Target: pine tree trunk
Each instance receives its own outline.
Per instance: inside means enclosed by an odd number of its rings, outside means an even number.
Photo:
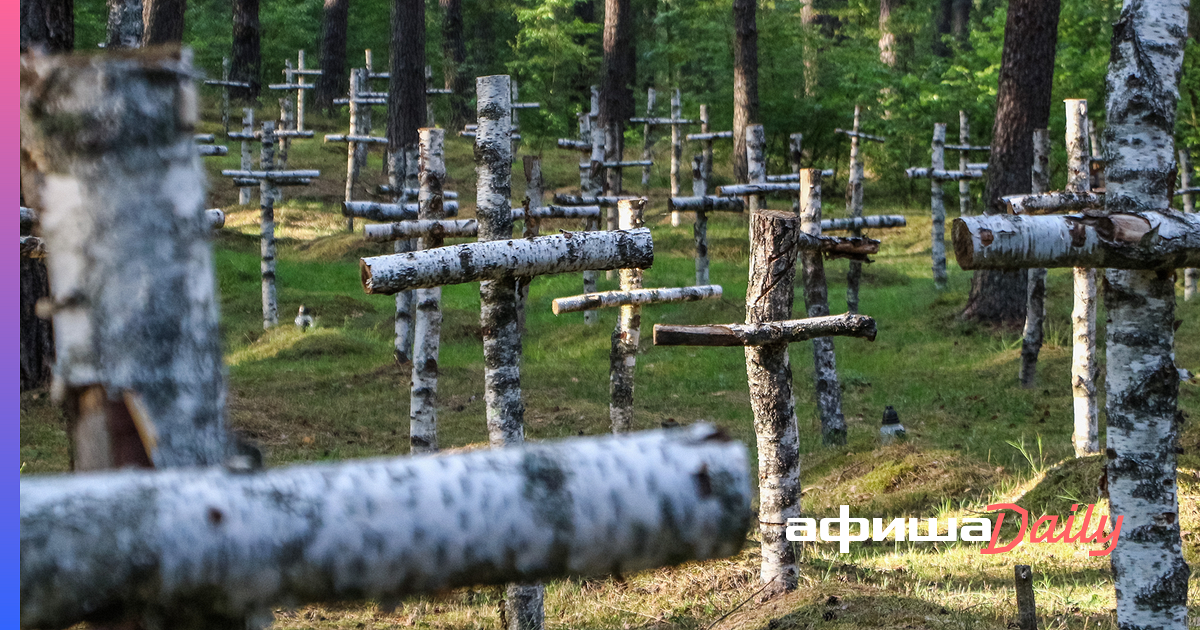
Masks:
[[[143,39],[143,46],[174,43],[181,43],[184,31],[186,10],[186,0],[143,0],[143,20],[144,24]]]
[[[837,373],[833,337],[820,337],[812,340],[814,360],[814,373],[817,404],[821,420],[822,440],[825,445],[842,445],[846,443],[846,427],[841,404],[841,390]],[[824,264],[824,255],[817,251],[804,251],[799,255],[803,264],[804,298],[808,317],[824,317],[830,314]],[[803,169],[801,173],[801,223],[800,228],[802,232],[814,236],[821,236],[821,174],[819,169]]]
[[[733,0],[734,48],[734,110],[733,123],[734,149],[732,157],[734,176],[737,183],[747,183],[749,174],[747,161],[746,128],[750,125],[756,123],[759,118],[757,25],[756,20],[756,0]]]
[[[625,123],[633,114],[633,96],[631,86],[634,78],[626,50],[634,45],[630,36],[632,18],[630,0],[606,0],[603,39],[602,79],[600,90],[599,124],[605,149],[605,162],[619,162],[623,153],[623,143]],[[607,194],[617,195],[621,193],[621,167],[608,168]],[[610,208],[608,224],[609,229],[616,229],[616,214]]]
[[[1107,379],[1106,386],[1107,479],[1112,513],[1124,516],[1121,543],[1111,552],[1119,629],[1150,628],[1186,629],[1189,568],[1182,557],[1176,469],[1179,431],[1182,417],[1178,409],[1179,374],[1174,359],[1175,300],[1174,275],[1171,270],[1133,271],[1110,269],[1105,275]],[[1167,0],[1146,0],[1142,2],[1127,1],[1114,28],[1107,86],[1105,143],[1106,155],[1106,212],[1134,210],[1169,212],[1168,186],[1175,163],[1174,146],[1175,115],[1186,37],[1187,3]],[[1128,80],[1132,76],[1144,77],[1141,81]]]
[[[324,0],[320,53],[320,68],[322,72],[316,83],[314,101],[316,107],[327,112],[335,111],[333,101],[347,92],[347,81],[346,60],[349,0]]]
[[[892,20],[892,14],[894,10],[903,4],[904,0],[880,0],[879,28],[880,32],[879,46],[880,52],[880,61],[889,67],[896,67],[899,53],[897,37]]]
[[[425,4],[423,0],[394,0],[392,15],[392,36],[390,50],[390,73],[388,95],[388,122],[387,126],[388,150],[390,156],[403,157],[405,179],[417,173],[416,157],[418,153],[418,130],[426,125],[426,101],[424,71],[425,65]],[[405,181],[405,187],[411,187],[410,182]]]
[[[1047,273],[1046,268],[1033,268],[1028,270],[1028,276],[1025,324],[1023,334],[1019,380],[1023,388],[1029,389],[1035,386],[1038,360],[1043,340],[1045,309],[1045,288]],[[1045,129],[1034,130],[1033,142],[1034,156],[1031,176],[1032,192],[1036,194],[1049,192],[1049,132]]]
[[[67,52],[73,50],[75,42],[74,27],[74,0],[22,0],[20,4],[20,41],[22,53],[32,48],[38,48],[47,53]]]
[[[1048,127],[1060,0],[1011,0],[1008,9],[998,88],[997,108],[987,172],[988,182],[982,201],[984,214],[1004,213],[1004,208],[999,202],[1000,197],[1028,192],[1031,188],[1030,175],[1033,158],[1032,135],[1034,130]],[[1012,326],[1019,325],[1025,318],[1024,300],[1027,290],[1028,273],[1023,270],[981,270],[975,272],[967,304],[962,314],[963,319]]]
[[[449,96],[451,115],[450,128],[459,128],[470,119],[469,99],[470,77],[465,67],[466,53],[462,0],[439,0],[442,13],[441,32],[442,36],[443,70],[444,88],[453,90]]]
[[[800,460],[798,431],[793,394],[793,382],[786,342],[745,347],[748,383],[758,449],[759,489],[760,504],[758,517],[762,549],[761,580],[776,591],[793,591],[798,585],[798,570],[794,546],[784,537],[788,519],[800,517]],[[747,307],[746,324],[754,324],[791,319],[796,258],[798,250],[799,217],[789,212],[763,210],[750,216],[750,273],[746,301]]]
[[[414,333],[416,343],[414,348],[410,400],[410,452],[415,453],[438,451],[437,428],[437,403],[438,361],[442,318],[440,286],[413,291],[416,310]],[[418,194],[419,218],[423,220],[444,220],[443,201],[443,184],[445,176],[444,141],[444,129],[420,129],[420,190]],[[422,238],[416,247],[421,250],[439,247],[444,243],[441,237]]]
[[[108,0],[108,17],[105,48],[108,50],[136,48],[140,47],[143,37],[144,26],[142,18],[143,8],[143,0]]]
[[[233,24],[233,44],[230,80],[249,83],[251,88],[228,88],[236,98],[245,101],[258,100],[261,88],[261,30],[259,16],[260,0],[232,0]]]

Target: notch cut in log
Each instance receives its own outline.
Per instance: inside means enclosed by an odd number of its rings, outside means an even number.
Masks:
[[[419,206],[418,202],[398,203],[384,203],[360,201],[348,201],[342,203],[342,213],[345,218],[362,218],[370,220],[383,222],[394,221],[410,221],[418,218]],[[456,201],[446,201],[442,204],[446,217],[453,217],[457,215],[460,204]]]
[[[1008,214],[1017,215],[1037,215],[1059,213],[1085,212],[1104,209],[1104,200],[1105,196],[1103,192],[1084,191],[1063,191],[1005,196],[1000,199],[1005,204]]]
[[[248,617],[271,613],[278,606],[369,598],[388,600],[464,586],[585,575],[623,574],[688,561],[732,556],[740,550],[753,518],[750,508],[750,472],[747,449],[709,425],[455,454],[299,465],[251,474],[216,469],[22,478],[20,490],[21,627],[63,627],[119,609],[176,619],[207,610]]]
[[[719,299],[722,295],[722,287],[718,285],[702,285],[689,287],[622,290],[593,293],[555,299],[552,303],[552,310],[555,315],[566,313],[624,306],[687,302],[709,299]]]
[[[794,343],[827,336],[845,336],[862,338],[873,341],[877,335],[876,322],[870,317],[856,313],[821,317],[750,324],[701,325],[693,326],[655,324],[653,345],[670,346],[705,346],[716,347],[761,346],[778,343]]]
[[[953,222],[952,237],[956,258],[963,269],[995,269],[1083,267],[1118,269],[1167,269],[1200,266],[1200,214],[1144,212],[1101,216],[1053,215],[991,215],[959,218]]]

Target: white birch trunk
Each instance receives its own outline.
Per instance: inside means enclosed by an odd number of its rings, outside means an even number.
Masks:
[[[1043,341],[1043,330],[1045,314],[1045,288],[1047,273],[1046,268],[1033,268],[1028,270],[1027,291],[1027,313],[1023,333],[1019,379],[1021,386],[1026,389],[1034,387],[1036,383],[1037,363]],[[1037,195],[1047,192],[1049,187],[1049,133],[1047,129],[1038,129],[1033,131],[1033,162],[1031,170],[1032,192]]]
[[[1096,380],[1098,376],[1098,360],[1096,353],[1096,268],[1074,268],[1073,276],[1072,336],[1073,340],[1072,387],[1074,414],[1073,444],[1076,456],[1081,457],[1099,453],[1098,432],[1098,410]],[[1066,99],[1066,138],[1068,162],[1067,191],[1072,192],[1087,192],[1090,184],[1090,148],[1087,135],[1087,101],[1080,99]]]
[[[816,399],[821,421],[823,443],[827,445],[840,445],[846,443],[846,426],[841,407],[841,390],[836,370],[834,343],[831,337],[813,338],[814,371]],[[800,258],[803,264],[804,298],[808,317],[822,317],[830,315],[823,257],[818,251],[806,250],[801,253]],[[800,231],[811,236],[821,237],[821,182],[818,169],[806,169],[801,171],[801,196]]]
[[[52,395],[66,407],[77,470],[134,465],[161,467],[215,465],[224,461],[231,448],[224,421],[225,389],[209,223],[204,213],[205,174],[192,137],[199,112],[189,51],[150,50],[135,56],[24,56],[21,61],[21,114],[23,162],[37,174],[24,194],[39,216],[39,233],[53,254],[47,258],[56,351]],[[79,441],[84,436],[100,437],[94,441]]]
[[[860,153],[860,122],[861,106],[856,104],[854,109],[853,130],[851,141],[847,207],[847,212],[851,220],[862,217],[863,205],[863,187],[864,171]],[[861,262],[850,261],[847,276],[847,309],[849,313],[859,313],[859,287],[861,279]],[[861,230],[857,228],[851,228],[851,236],[861,237]]]
[[[1178,166],[1180,177],[1180,188],[1185,191],[1191,189],[1192,166],[1188,149],[1181,149],[1178,153],[1179,157]],[[1200,279],[1200,269],[1189,267],[1184,271],[1184,300],[1189,301],[1196,296],[1198,283]],[[1182,196],[1183,208],[1184,212],[1189,213],[1195,212],[1194,195],[1186,191]]]
[[[645,113],[647,120],[644,126],[644,143],[642,156],[644,161],[648,161],[652,160],[652,150],[654,142],[653,129],[653,124],[649,121],[653,116],[653,111],[656,104],[656,93],[655,88],[651,87],[647,89],[647,101]],[[642,186],[647,188],[650,184],[651,167],[648,165],[643,167],[642,176]]]
[[[296,102],[296,128],[299,132],[304,130],[305,112],[305,98],[306,88],[297,89]],[[298,50],[296,81],[299,85],[306,85],[305,74],[305,50]]]
[[[440,287],[431,287],[413,291],[415,310],[413,364],[411,372],[410,409],[410,448],[413,453],[436,452],[438,448],[437,429],[437,407],[438,363],[442,317]],[[444,129],[424,128],[419,131],[420,163],[420,190],[418,197],[420,220],[438,221],[444,218],[442,192],[445,175],[444,144]],[[417,248],[422,250],[440,247],[443,239],[439,236],[426,236],[418,242]]]
[[[945,211],[942,185],[941,180],[931,176],[932,238],[931,243],[932,271],[936,290],[946,290],[948,277],[946,267],[945,242]],[[935,173],[945,168],[944,160],[946,128],[946,123],[935,123],[933,138],[931,146],[931,172]]]
[[[850,336],[874,340],[877,332],[875,321],[867,316],[855,314],[843,314],[834,316],[768,322],[757,324],[736,324],[685,326],[655,324],[654,329],[654,345],[671,346],[763,346],[780,343],[791,343],[829,336]]]
[[[695,219],[693,227],[693,237],[695,249],[695,285],[700,286],[707,285],[709,281],[709,267],[707,233],[707,215],[704,209],[696,209],[695,214]],[[693,157],[692,165],[693,179],[693,197],[702,199],[706,198],[707,183],[704,170],[703,154],[698,154]],[[678,212],[673,201],[678,197],[671,197],[668,202],[674,212]]]
[[[671,125],[671,152],[670,175],[670,186],[671,196],[679,196],[681,189],[682,132],[681,124],[676,123]],[[681,90],[677,88],[672,91],[671,106],[671,119],[676,120],[682,119]],[[672,226],[679,227],[681,218],[678,212],[672,212],[671,219]]]
[[[969,216],[971,213],[971,205],[969,181],[965,179],[958,182],[959,190],[960,216]],[[965,146],[969,146],[969,119],[965,110],[959,110],[959,137],[960,145]],[[959,171],[965,171],[969,170],[968,161],[968,151],[964,150],[959,152]]]
[[[552,303],[552,311],[556,315],[593,309],[618,307],[630,305],[639,305],[687,302],[709,299],[719,299],[722,295],[722,287],[718,285],[703,285],[690,287],[623,290],[593,293],[555,299]]]
[[[863,229],[873,229],[903,227],[907,225],[905,215],[872,215],[864,217],[835,219],[822,219],[821,224],[822,233],[829,231],[838,231],[849,230],[857,232]]]
[[[704,162],[703,170],[706,187],[705,195],[707,193],[707,184],[712,181],[713,145],[713,139],[709,138],[702,140],[702,154]],[[711,134],[709,112],[706,104],[701,104],[699,116],[701,129],[701,134]],[[729,132],[729,137],[732,138],[732,132]]]
[[[249,140],[243,140],[241,143],[241,157],[240,166],[242,170],[249,170],[253,168],[251,148]],[[254,131],[254,112],[253,108],[243,108],[243,125],[242,129],[244,134],[252,134]],[[251,203],[254,187],[247,186],[239,188],[239,205],[247,205]]]
[[[618,321],[611,338],[610,363],[610,419],[613,433],[627,433],[633,429],[633,416],[634,375],[640,336],[641,316],[639,302],[634,301],[620,306]],[[641,229],[643,225],[642,215],[646,201],[640,199],[619,202],[618,207],[618,227],[622,230],[632,230]],[[621,292],[635,292],[642,289],[642,272],[639,267],[619,269]]]
[[[803,133],[794,133],[789,135],[789,158],[792,174],[796,177],[795,181],[799,182],[799,174],[802,167]],[[800,210],[800,203],[799,194],[792,197],[792,208],[794,213],[799,214]]]
[[[373,130],[372,109],[372,103],[368,101],[361,101],[358,114],[359,128],[358,134],[370,136]],[[369,60],[366,68],[359,69],[358,82],[358,89],[360,94],[371,92],[370,79],[371,70]],[[366,168],[368,151],[368,144],[355,144],[355,152],[356,170],[360,171]],[[381,104],[386,106],[386,94]]]
[[[595,293],[597,286],[597,274],[596,270],[589,269],[583,271],[582,275],[583,283],[583,291],[586,293]],[[588,310],[584,312],[584,324],[590,326],[595,325],[598,321],[598,313],[593,310]],[[599,219],[599,214],[594,218],[586,219],[585,226],[586,231],[598,231],[600,226]]]
[[[358,93],[360,86],[359,76],[360,69],[355,68],[350,70],[349,90],[349,136],[356,136],[370,135],[363,132],[359,114]],[[353,188],[358,176],[357,143],[350,141],[347,147],[347,171],[344,195],[344,202],[351,202],[353,198]],[[346,216],[346,223],[347,231],[352,233],[354,229],[354,216]]]
[[[727,557],[739,552],[752,521],[747,448],[706,425],[682,429],[445,455],[300,465],[250,475],[219,469],[22,478],[20,492],[21,627],[64,627],[120,609],[143,611],[168,627],[201,629],[206,612],[269,619],[275,607],[368,598],[385,601],[466,586],[548,578],[629,573],[685,561]]]
[[[758,124],[754,124],[746,126],[746,152],[748,180],[750,185],[765,185],[766,179],[765,146],[765,134],[763,126]],[[748,193],[747,208],[752,213],[765,207],[763,197],[758,194]],[[724,195],[733,193],[719,192]]]
[[[798,583],[798,570],[794,546],[784,537],[788,519],[800,517],[800,460],[798,430],[793,397],[793,383],[786,342],[745,347],[748,383],[758,449],[759,491],[760,504],[758,517],[762,556],[760,577],[773,591],[794,590]],[[750,214],[750,257],[746,325],[755,325],[791,319],[799,221],[793,213],[765,210]]]
[[[260,187],[260,240],[263,325],[264,329],[268,329],[278,324],[276,287],[275,276],[276,265],[275,261],[276,251],[274,232],[274,214],[275,188],[269,178],[263,178]],[[263,121],[262,128],[260,168],[264,171],[273,171],[275,150],[274,121]]]

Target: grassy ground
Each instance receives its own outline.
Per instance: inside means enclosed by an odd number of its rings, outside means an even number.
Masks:
[[[811,346],[795,343],[791,349],[803,453],[804,510],[813,517],[831,515],[845,503],[859,516],[965,516],[997,500],[1014,500],[1034,514],[1068,514],[1071,504],[1098,501],[1099,458],[1072,458],[1069,331],[1070,275],[1064,269],[1050,272],[1046,345],[1042,349],[1038,388],[1023,391],[1017,384],[1019,332],[987,329],[958,321],[971,277],[951,262],[949,290],[935,292],[929,268],[929,221],[925,207],[870,203],[867,213],[906,213],[910,227],[873,233],[884,241],[875,263],[866,267],[860,308],[879,322],[876,342],[839,338],[836,348],[850,442],[843,448],[822,448],[812,386]],[[335,202],[341,199],[346,148],[309,141],[292,145],[291,166],[322,169],[323,177],[310,189],[285,189],[286,202],[278,210],[280,328],[261,330],[256,208],[238,208],[232,185],[214,175],[211,205],[228,209],[228,226],[215,238],[233,427],[263,445],[270,465],[407,453],[408,373],[392,361],[393,299],[361,293],[356,259],[387,250],[343,232]],[[752,538],[737,558],[605,580],[568,580],[547,585],[547,625],[553,628],[790,628],[794,627],[1003,628],[1015,616],[1011,565],[1033,564],[1042,628],[1115,628],[1113,591],[1108,558],[1087,556],[1088,545],[1024,544],[1009,554],[979,555],[979,544],[914,543],[858,545],[844,556],[828,543],[802,546],[802,587],[793,594],[756,604],[758,543]],[[709,220],[711,278],[725,288],[721,301],[645,308],[637,370],[636,427],[653,428],[668,420],[714,422],[754,446],[742,351],[729,348],[654,348],[648,333],[653,324],[734,322],[743,320],[747,250],[745,217],[719,214]],[[582,290],[575,274],[537,279],[532,286],[523,367],[527,436],[537,440],[607,433],[607,365],[614,311],[602,311],[599,326],[587,327],[579,314],[553,316],[550,301]],[[440,391],[440,439],[444,448],[485,445],[478,287],[464,285],[445,288]],[[496,628],[502,589],[489,587],[409,600],[392,609],[372,603],[278,611],[277,628]],[[656,262],[645,278],[647,286],[684,286],[694,282],[690,223],[673,229],[665,217],[665,167],[656,167],[648,219],[656,244]],[[23,471],[65,471],[69,458],[59,415],[43,390],[22,396],[21,431]],[[1200,563],[1200,428],[1185,424],[1179,470],[1185,555],[1192,567]],[[1178,364],[1200,373],[1200,303],[1179,303]],[[452,188],[461,192],[462,216],[474,215],[470,144],[453,137],[446,153]],[[565,192],[577,185],[576,155],[544,146],[547,187]],[[875,435],[885,405],[894,405],[909,432],[908,441],[882,448]],[[832,312],[844,312],[845,262],[828,264]],[[288,323],[301,302],[318,316],[317,328],[301,334]],[[1194,381],[1181,386],[1180,406],[1195,417],[1200,410],[1200,387]],[[357,196],[365,198],[382,177],[376,155]],[[210,172],[236,166],[236,157],[209,159]],[[827,202],[827,216],[844,216],[840,194]],[[543,226],[543,233],[579,227],[564,221]],[[524,191],[519,168],[514,168],[514,192]],[[316,118],[318,136],[336,123]],[[616,287],[600,273],[600,290]]]

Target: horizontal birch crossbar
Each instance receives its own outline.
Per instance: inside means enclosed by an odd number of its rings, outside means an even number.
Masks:
[[[224,156],[228,155],[228,147],[221,145],[197,145],[199,155],[203,157]]]
[[[710,195],[704,196],[672,197],[668,198],[668,209],[673,212],[684,211],[712,212],[716,211],[743,212],[745,205],[744,200],[739,197],[733,197]]]
[[[1174,190],[1174,196],[1188,195],[1192,195],[1200,193],[1200,188],[1185,188],[1181,189]]]
[[[956,259],[963,269],[998,269],[1079,267],[1121,269],[1168,269],[1200,266],[1200,214],[1144,212],[1112,214],[1105,216],[1055,215],[988,215],[958,218],[953,223],[952,238]]]
[[[601,213],[600,205],[584,206],[572,206],[550,205],[532,209],[529,213],[536,219],[566,219],[589,218],[598,218]],[[523,220],[526,214],[524,209],[514,207],[512,211],[512,219],[517,220]]]
[[[705,141],[719,139],[733,139],[733,131],[720,131],[718,132],[708,132],[691,134],[687,134],[684,138],[688,141]]]
[[[653,160],[636,160],[634,161],[602,162],[599,164],[606,168],[619,168],[643,166],[653,166]],[[586,168],[590,167],[590,163],[586,162],[579,162],[579,168]]]
[[[925,178],[943,181],[950,181],[972,179],[981,179],[984,175],[983,171],[971,170],[962,171],[954,170],[933,169],[926,167],[911,167],[905,170],[906,176],[912,179]]]
[[[211,229],[218,229],[224,227],[226,216],[222,210],[213,208],[215,209],[206,209],[205,212],[206,219]]]
[[[314,132],[310,130],[277,130],[272,133],[277,138],[314,138]],[[259,130],[252,132],[228,132],[227,137],[233,140],[255,141],[262,139],[262,132]]]
[[[274,90],[287,90],[285,91],[299,90],[314,89],[317,84],[283,83],[281,84],[268,84],[267,88]]]
[[[1005,196],[1000,199],[1006,206],[1008,214],[1032,215],[1077,212],[1103,209],[1105,195],[1101,192],[1082,191],[1078,192],[1068,191],[1057,191],[1053,192]]]
[[[364,201],[342,202],[342,214],[346,217],[361,218],[376,221],[408,221],[418,219],[419,202],[398,203],[383,203]],[[444,201],[442,206],[446,217],[452,217],[457,215],[460,204],[456,201]]]
[[[477,138],[477,132],[473,131],[461,131],[457,134],[461,137],[470,138]],[[509,137],[513,140],[522,140],[520,133],[512,132]]]
[[[376,193],[382,195],[389,195],[393,194],[393,189],[389,184],[377,185]],[[419,192],[417,188],[402,188],[402,194],[409,198],[416,198]],[[442,195],[443,199],[450,200],[454,200],[458,199],[458,193],[454,191],[443,191]]]
[[[825,219],[821,221],[822,232],[829,231],[838,231],[868,229],[906,227],[906,217],[902,215],[871,215],[871,216],[847,218]]]
[[[324,136],[324,143],[335,142],[351,142],[361,144],[387,144],[389,140],[385,137],[339,134],[328,134]]]
[[[858,314],[843,314],[839,315],[751,324],[701,325],[689,326],[655,324],[653,331],[653,343],[657,346],[716,346],[720,347],[761,346],[778,343],[790,343],[831,336],[846,336],[863,338],[874,341],[876,334],[876,322],[870,317]]]
[[[282,170],[276,171],[254,170],[231,170],[221,170],[222,176],[243,179],[247,179],[266,180],[274,183],[278,180],[296,179],[303,178],[312,179],[320,176],[320,171],[316,170]]]
[[[23,477],[20,481],[20,626],[26,628],[60,628],[117,611],[176,619],[195,611],[241,619],[269,614],[278,606],[362,599],[393,601],[404,596],[467,586],[589,575],[622,574],[689,561],[732,556],[740,550],[753,519],[750,507],[750,471],[747,449],[708,425],[454,454],[299,465],[250,474],[216,468]]]
[[[306,186],[311,184],[312,178],[276,178],[271,180],[272,186]],[[232,183],[238,187],[260,186],[261,180],[253,178],[233,178]]]
[[[358,105],[378,105],[380,106],[387,105],[387,98],[354,98],[354,103]],[[351,99],[349,98],[339,98],[332,101],[334,105],[346,105],[350,103]]]
[[[364,290],[370,294],[392,294],[405,290],[498,279],[508,276],[523,277],[596,270],[649,268],[653,262],[653,242],[648,228],[596,232],[572,232],[526,239],[486,241],[399,254],[360,258],[360,270]]]
[[[224,80],[205,80],[203,84],[211,86],[231,88],[250,88],[250,84],[247,82],[240,82]]]
[[[700,285],[700,286],[622,290],[591,293],[555,299],[552,303],[552,310],[555,315],[566,313],[625,306],[688,302],[709,299],[718,299],[722,297],[722,287],[718,285]]]
[[[753,195],[775,193],[794,193],[799,191],[801,186],[798,181],[740,184],[721,186],[717,187],[717,194],[725,196],[734,196]],[[826,176],[824,171],[822,171],[822,176]]]
[[[431,237],[450,238],[476,237],[478,233],[478,225],[475,219],[463,219],[461,220],[404,220],[392,223],[380,224],[369,224],[364,226],[364,237],[366,241],[381,242]],[[532,210],[533,217],[539,219],[564,218],[599,218],[600,210],[599,206],[583,207],[548,206]],[[525,216],[524,209],[513,208],[512,220],[523,220]],[[356,213],[356,217],[364,217]]]
[[[947,144],[943,146],[945,150],[964,151],[991,151],[991,146],[971,145],[963,145]]]
[[[213,144],[215,141],[215,134],[195,134],[193,137],[195,142],[198,144]]]
[[[839,134],[843,134],[849,137],[855,137],[871,141],[882,143],[887,142],[884,137],[868,134],[862,132],[835,128],[835,133]]]
[[[979,163],[967,163],[966,166],[967,170],[975,170],[982,171],[986,172],[988,168],[988,163],[984,162]]]
[[[653,126],[666,125],[688,125],[697,124],[698,121],[687,119],[677,119],[657,117],[636,117],[628,119],[633,123],[639,123]]]
[[[583,151],[590,151],[593,143],[585,141],[572,139],[557,139],[557,146],[560,148]]]
[[[576,206],[597,205],[603,207],[615,207],[622,200],[634,200],[642,198],[637,196],[585,196],[562,194],[555,194],[553,198],[554,203],[569,206]]]
[[[790,174],[768,175],[766,177],[766,181],[771,183],[794,182],[800,182],[800,177],[799,173],[788,173]],[[832,177],[835,172],[833,169],[825,169],[821,171],[821,177]]]

